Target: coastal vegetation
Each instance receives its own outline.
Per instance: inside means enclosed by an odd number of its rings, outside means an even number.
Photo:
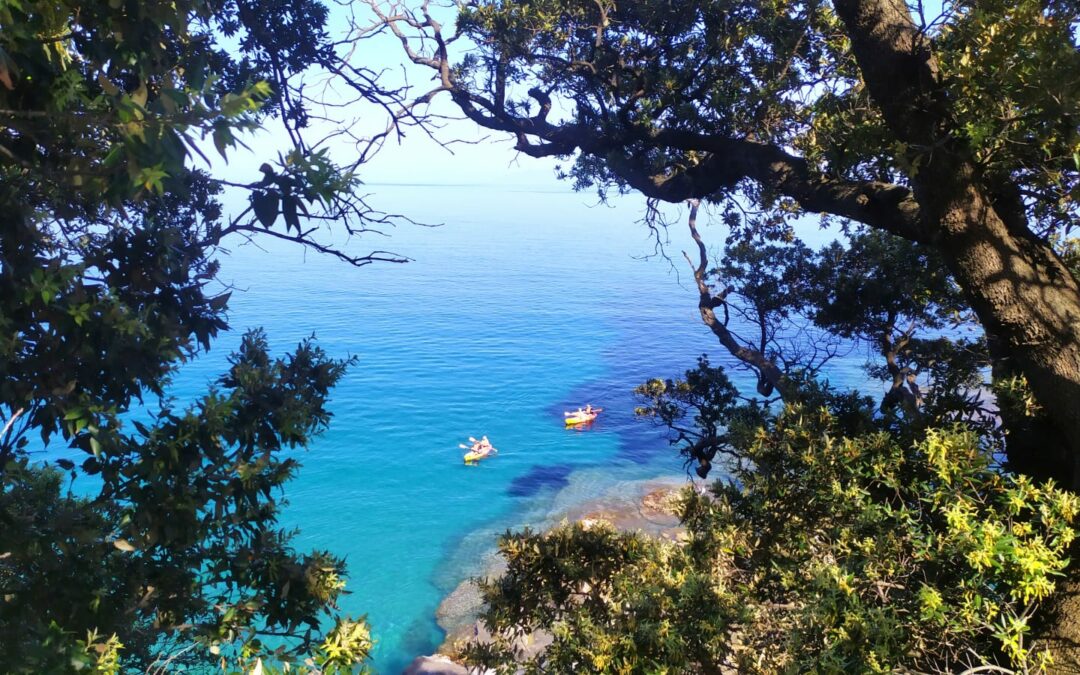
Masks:
[[[222,243],[242,237],[274,237],[336,256],[353,265],[402,259],[382,252],[358,255],[324,244],[325,222],[356,235],[388,217],[370,211],[356,192],[355,166],[337,166],[306,138],[312,102],[299,79],[307,69],[340,67],[326,29],[327,8],[309,0],[161,1],[3,0],[0,4],[0,500],[0,670],[6,673],[96,672],[171,672],[191,666],[244,670],[294,665],[293,671],[352,672],[373,644],[364,619],[340,615],[335,604],[343,589],[344,561],[326,551],[298,551],[277,522],[281,488],[297,470],[296,452],[328,425],[328,394],[350,363],[330,358],[311,340],[276,358],[264,333],[250,331],[212,388],[182,407],[164,394],[177,367],[206,350],[227,325],[228,289],[216,279]],[[274,124],[287,140],[254,176],[238,179],[222,171],[212,172],[207,151],[229,156],[244,133]],[[222,205],[226,189],[250,203],[248,211],[227,216]],[[373,82],[363,69],[351,69],[358,93]]]
[[[687,494],[683,509],[689,539],[680,545],[578,524],[546,533],[508,533],[500,544],[509,572],[484,584],[494,641],[472,647],[473,663],[512,672],[1018,672],[1075,670],[1077,663],[1075,492],[1080,486],[1080,295],[1074,233],[1080,214],[1080,6],[1068,2],[975,0],[911,5],[900,0],[624,2],[557,0],[462,2],[452,25],[431,5],[370,3],[382,27],[400,38],[406,57],[436,80],[422,96],[448,95],[464,116],[486,129],[509,134],[524,156],[561,158],[563,175],[581,189],[644,195],[661,248],[666,228],[678,226],[661,203],[689,203],[689,231],[698,249],[685,257],[697,286],[699,313],[724,350],[757,379],[753,391],[739,391],[707,360],[681,378],[642,384],[640,413],[663,424],[691,469],[719,480],[709,495]],[[829,363],[852,341],[871,352],[868,374],[885,385],[880,400],[829,387]],[[810,216],[843,230],[843,239],[816,253],[799,242],[793,224]],[[713,261],[697,219],[701,209],[726,229],[724,251]],[[518,663],[513,639],[539,631],[554,637],[545,652]]]
[[[508,571],[483,585],[492,640],[468,647],[471,663],[507,672],[1034,672],[1076,667],[1080,626],[1075,528],[1080,501],[1080,247],[1072,236],[1080,214],[1080,5],[1066,0],[969,0],[912,8],[900,0],[770,1],[477,0],[445,8],[365,3],[375,18],[343,40],[330,35],[328,7],[315,0],[0,0],[0,662],[10,673],[156,671],[196,668],[353,672],[373,647],[366,621],[337,612],[346,566],[330,551],[299,552],[278,522],[281,490],[299,466],[295,455],[329,424],[328,397],[351,363],[328,357],[312,339],[275,358],[262,331],[249,332],[210,391],[182,407],[165,396],[171,376],[226,329],[229,293],[215,278],[224,241],[272,236],[358,266],[404,259],[383,251],[357,255],[324,238],[331,227],[352,236],[395,220],[364,203],[355,171],[405,124],[440,131],[423,107],[443,94],[473,123],[512,136],[520,154],[564,159],[562,174],[581,189],[642,193],[661,250],[666,228],[683,226],[661,202],[689,205],[690,266],[701,320],[756,385],[742,392],[706,357],[680,377],[641,384],[639,415],[666,428],[690,470],[717,481],[708,493],[688,491],[679,503],[686,536],[662,541],[589,523],[507,534],[499,543]],[[304,75],[314,71],[389,117],[384,131],[366,134],[317,116]],[[436,79],[432,89],[387,88],[355,56],[352,41],[397,36],[406,59]],[[246,131],[279,128],[282,147],[249,177],[214,170],[207,151],[229,160]],[[829,365],[852,344],[869,350],[868,376],[884,384],[880,398],[829,386]],[[819,216],[844,236],[816,252],[797,239],[795,221]],[[354,161],[339,166],[311,129],[353,142]],[[521,660],[514,639],[543,630],[553,638],[544,650]],[[723,253],[710,256],[701,213],[726,228]],[[238,197],[248,208],[226,215],[224,197]]]

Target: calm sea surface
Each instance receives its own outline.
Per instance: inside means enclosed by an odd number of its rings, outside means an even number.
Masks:
[[[697,317],[696,296],[681,252],[689,243],[678,224],[668,250],[676,266],[663,259],[640,260],[654,248],[640,219],[642,202],[630,197],[613,207],[593,205],[590,195],[478,186],[373,186],[374,204],[441,227],[398,226],[388,238],[372,236],[350,241],[350,250],[391,249],[415,259],[406,265],[381,264],[355,270],[333,259],[283,245],[237,246],[223,262],[222,280],[237,287],[230,302],[232,331],[216,343],[211,353],[184,368],[172,392],[181,400],[195,395],[224,368],[224,358],[246,328],[263,326],[277,354],[313,333],[330,355],[360,359],[332,395],[333,425],[304,456],[300,477],[286,488],[285,522],[301,529],[296,544],[303,549],[326,548],[348,557],[350,592],[342,606],[351,615],[367,614],[378,642],[373,665],[379,673],[398,673],[415,655],[431,653],[443,638],[433,617],[441,598],[472,573],[503,530],[542,521],[554,506],[594,497],[623,481],[682,474],[681,461],[651,425],[633,419],[632,387],[650,377],[678,375],[706,351],[717,364],[731,361]],[[498,456],[475,467],[463,466],[458,443],[485,433],[499,450]],[[607,410],[591,430],[580,432],[564,429],[562,411],[588,402]],[[862,353],[849,356],[829,371],[835,383],[861,381]],[[724,232],[706,229],[704,234],[719,245]]]

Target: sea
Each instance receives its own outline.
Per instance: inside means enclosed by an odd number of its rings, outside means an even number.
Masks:
[[[349,592],[340,603],[342,613],[368,617],[376,643],[370,666],[378,673],[399,673],[415,656],[432,653],[444,638],[434,618],[439,602],[463,580],[478,573],[502,532],[544,522],[553,511],[592,499],[637,480],[688,475],[662,430],[634,416],[633,387],[651,378],[679,376],[706,352],[714,363],[735,365],[698,317],[696,291],[683,251],[692,252],[683,206],[670,207],[671,228],[654,233],[642,221],[645,203],[639,196],[616,197],[601,205],[594,195],[569,190],[491,185],[368,185],[372,206],[413,219],[356,237],[330,232],[333,242],[356,255],[380,248],[411,258],[406,264],[379,263],[355,269],[334,258],[269,238],[228,242],[219,279],[231,290],[230,328],[207,353],[181,369],[170,392],[179,400],[192,399],[226,368],[226,357],[245,329],[263,327],[276,354],[286,352],[311,335],[331,356],[358,360],[331,395],[332,425],[299,457],[304,467],[284,492],[283,525],[297,528],[297,548],[330,550],[347,559]],[[863,382],[866,354],[854,349],[828,369],[835,385]],[[459,443],[486,434],[499,453],[475,466],[464,465]],[[566,429],[562,414],[586,403],[605,410],[587,429]],[[703,227],[703,234],[718,252],[726,232],[719,225]],[[810,222],[799,235],[816,244],[832,236]],[[733,369],[734,379],[752,393],[749,377]]]

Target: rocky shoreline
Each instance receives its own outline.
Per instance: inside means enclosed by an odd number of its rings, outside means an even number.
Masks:
[[[544,530],[570,521],[589,525],[603,522],[623,531],[640,531],[649,536],[677,540],[683,535],[683,529],[675,512],[675,501],[681,490],[692,483],[685,475],[660,477],[618,484],[596,498],[552,512],[544,524]],[[437,623],[447,636],[435,655],[417,657],[405,671],[403,675],[467,675],[470,671],[455,660],[461,653],[462,647],[470,641],[490,641],[490,635],[479,617],[484,605],[476,579],[496,579],[505,569],[505,561],[493,551],[478,567],[477,576],[461,582],[440,604],[436,613]],[[548,634],[536,634],[523,637],[517,646],[526,657],[542,651],[552,641]]]

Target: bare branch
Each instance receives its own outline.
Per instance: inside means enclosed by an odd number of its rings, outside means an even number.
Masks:
[[[422,96],[426,101],[446,90],[465,116],[482,127],[514,136],[517,150],[532,157],[566,156],[578,152],[604,158],[615,175],[648,197],[674,203],[692,199],[713,198],[732,191],[743,180],[755,181],[762,187],[792,199],[809,213],[826,213],[867,224],[914,241],[928,241],[920,208],[908,187],[879,181],[848,181],[814,173],[807,161],[777,146],[748,139],[671,129],[655,129],[636,126],[627,118],[617,127],[599,128],[582,120],[553,124],[548,119],[552,106],[550,93],[534,85],[527,93],[539,106],[532,116],[519,115],[506,99],[505,69],[494,68],[493,99],[457,80],[440,24],[431,17],[428,1],[422,5],[421,17],[393,6],[385,11],[378,0],[365,0],[379,19],[379,26],[390,30],[401,42],[410,61],[436,71],[439,85]],[[665,166],[660,172],[644,158],[652,151],[691,151],[702,156],[695,165],[682,167]],[[411,39],[434,45],[430,53],[416,51],[405,28],[415,31]],[[622,105],[623,113],[636,99],[632,94]],[[565,63],[562,67],[574,71],[587,66]],[[602,35],[603,20],[596,25],[598,40]],[[606,108],[607,102],[601,99],[596,104]]]
[[[758,377],[758,392],[763,396],[770,396],[775,389],[786,401],[794,396],[795,392],[788,378],[773,361],[765,356],[762,352],[740,343],[736,337],[727,327],[726,323],[718,320],[714,311],[715,307],[726,304],[724,297],[715,297],[707,282],[706,276],[708,261],[707,249],[698,231],[696,222],[699,205],[699,200],[689,200],[690,210],[688,224],[691,235],[698,247],[698,264],[694,264],[684,251],[684,255],[691,266],[699,292],[699,311],[703,321],[717,337],[722,345],[735,357],[752,368]]]

